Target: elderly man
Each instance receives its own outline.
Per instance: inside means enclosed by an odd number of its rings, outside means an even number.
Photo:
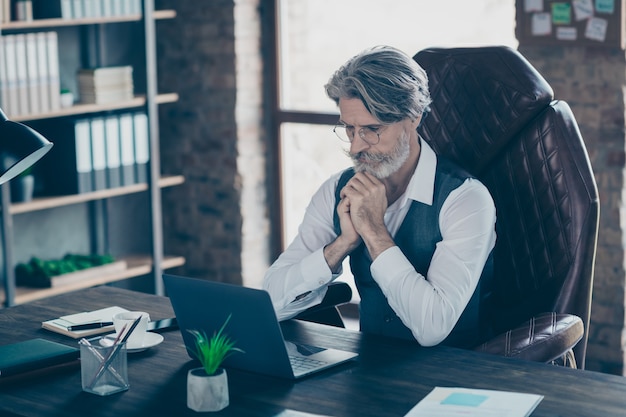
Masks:
[[[488,291],[492,272],[491,253],[495,243],[495,207],[486,187],[458,166],[438,156],[418,134],[417,128],[427,113],[431,101],[426,73],[413,59],[393,47],[381,46],[366,50],[351,59],[335,72],[325,87],[327,95],[338,104],[340,119],[334,130],[339,138],[349,143],[349,154],[355,166],[334,175],[323,183],[310,202],[296,238],[266,272],[264,283],[280,319],[287,319],[322,301],[328,285],[342,273],[342,262],[348,256],[360,297],[360,325],[362,331],[387,336],[413,339],[423,346],[431,346],[442,342],[467,348],[481,341],[490,330],[479,327],[480,296]]]

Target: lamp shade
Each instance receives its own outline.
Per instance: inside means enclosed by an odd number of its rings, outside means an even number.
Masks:
[[[37,132],[26,125],[8,120],[4,113],[0,108],[0,155],[2,155],[2,161],[11,161],[11,163],[0,167],[0,185],[14,178],[31,166],[46,154],[51,148],[54,145]]]

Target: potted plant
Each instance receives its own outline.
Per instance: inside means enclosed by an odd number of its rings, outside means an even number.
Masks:
[[[72,107],[74,100],[74,96],[72,92],[68,89],[63,87],[60,91],[60,103],[62,108],[67,108]]]
[[[221,367],[224,360],[234,352],[244,352],[240,349],[235,347],[235,343],[223,332],[231,317],[230,314],[220,329],[209,339],[204,332],[193,330],[188,330],[195,339],[195,350],[191,353],[201,362],[202,366],[189,370],[187,380],[187,406],[194,411],[219,411],[229,405],[229,398],[227,374],[225,369]]]

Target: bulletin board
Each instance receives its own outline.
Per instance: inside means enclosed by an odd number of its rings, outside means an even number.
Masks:
[[[517,15],[516,35],[521,45],[561,44],[582,45],[626,49],[626,0],[516,0]]]

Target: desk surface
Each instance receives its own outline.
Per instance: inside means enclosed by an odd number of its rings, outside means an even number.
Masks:
[[[435,386],[456,386],[472,388],[506,390],[541,394],[546,396],[534,412],[532,417],[577,416],[624,416],[626,412],[626,378],[611,375],[514,360],[446,347],[422,348],[412,343],[368,336],[353,331],[297,321],[282,323],[285,336],[301,342],[359,352],[358,360],[317,374],[297,382],[283,380],[232,370],[228,371],[230,398],[230,406],[215,415],[224,416],[274,416],[285,410],[332,416],[403,416]],[[165,332],[163,344],[144,352],[129,355],[129,390],[109,397],[98,397],[81,391],[80,370],[74,367],[17,383],[0,385],[0,415],[40,416],[172,416],[199,415],[186,407],[186,373],[194,364],[190,362],[178,331]],[[76,341],[39,328],[42,321],[66,314],[116,305],[129,309],[148,311],[154,320],[174,315],[167,298],[108,287],[99,287],[85,290],[0,310],[0,343],[4,344],[40,337],[76,346]]]

